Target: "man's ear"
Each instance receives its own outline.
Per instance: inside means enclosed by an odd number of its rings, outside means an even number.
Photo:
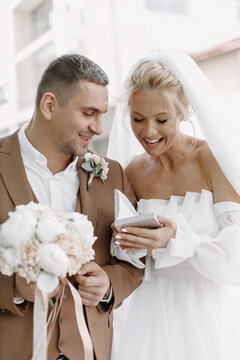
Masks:
[[[57,102],[56,96],[51,92],[48,92],[44,93],[41,99],[39,106],[41,112],[46,120],[51,120],[54,114],[55,109]]]

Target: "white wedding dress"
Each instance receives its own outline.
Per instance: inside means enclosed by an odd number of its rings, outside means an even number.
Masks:
[[[205,190],[200,193],[187,192],[185,197],[172,196],[169,201],[160,199],[140,200],[138,206],[138,213],[147,213],[152,212],[173,218],[178,225],[176,238],[170,240],[166,249],[153,250],[150,283],[143,282],[140,286],[114,313],[114,334],[112,354],[112,360],[240,360],[240,286],[240,220],[240,205],[233,202],[224,202],[213,204],[212,192]],[[144,267],[139,259],[143,255],[143,251],[126,254],[118,247],[117,257],[128,261],[139,267]]]

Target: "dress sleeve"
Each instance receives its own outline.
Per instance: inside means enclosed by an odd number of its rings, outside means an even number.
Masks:
[[[232,202],[222,202],[214,205],[214,209],[220,229],[214,237],[204,234],[197,235],[192,229],[190,225],[181,213],[176,216],[175,220],[177,224],[177,233],[175,238],[170,240],[166,249],[159,249],[153,250],[153,256],[155,260],[155,268],[161,268],[171,266],[186,261],[202,276],[208,279],[221,283],[240,284],[240,204]]]

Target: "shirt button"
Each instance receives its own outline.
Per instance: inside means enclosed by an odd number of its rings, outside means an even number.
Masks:
[[[67,299],[67,294],[65,293],[64,292],[63,297],[64,300]]]
[[[64,347],[65,343],[64,341],[60,341],[60,347]]]
[[[65,324],[66,320],[66,318],[62,317],[60,320],[61,324]]]

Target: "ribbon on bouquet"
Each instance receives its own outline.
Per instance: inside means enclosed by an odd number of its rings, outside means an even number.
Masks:
[[[83,307],[80,295],[73,285],[66,278],[60,279],[61,283],[60,290],[57,297],[54,305],[47,321],[48,306],[48,294],[40,290],[36,286],[34,307],[33,324],[33,355],[31,360],[47,360],[47,352],[48,344],[50,341],[55,322],[59,313],[61,306],[65,286],[69,286],[69,288],[73,298],[76,318],[79,334],[82,340],[83,346],[83,350],[84,360],[92,360],[94,359],[92,343],[87,327],[85,320],[83,311]]]

